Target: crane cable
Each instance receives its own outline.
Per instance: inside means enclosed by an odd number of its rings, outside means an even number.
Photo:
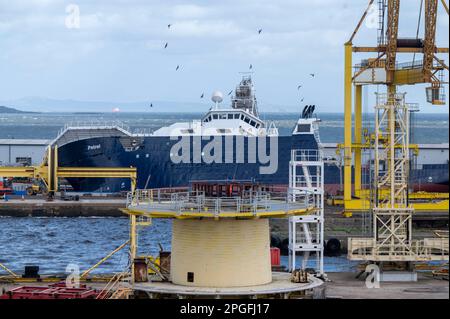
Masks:
[[[422,15],[423,7],[424,0],[421,0],[419,14],[417,27],[416,36],[416,40],[420,39],[419,38],[420,27]],[[416,55],[416,53],[415,51],[413,55],[412,68],[414,68]]]

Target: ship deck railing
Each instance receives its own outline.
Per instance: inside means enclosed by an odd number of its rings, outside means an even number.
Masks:
[[[292,161],[297,162],[319,162],[323,161],[323,150],[319,149],[296,149],[291,151],[291,157]]]
[[[58,135],[62,134],[65,131],[69,129],[86,129],[107,128],[118,128],[130,133],[131,133],[131,128],[127,125],[124,123],[120,121],[74,121],[72,122],[66,123],[62,129],[60,131]]]
[[[133,210],[137,210],[150,213],[173,213],[178,215],[187,213],[194,214],[211,214],[218,217],[228,215],[226,214],[237,215],[242,214],[255,216],[264,214],[285,215],[311,212],[315,206],[314,198],[311,193],[296,194],[267,192],[249,193],[244,196],[224,197],[211,197],[205,196],[204,192],[177,191],[173,192],[161,191],[157,189],[150,190],[137,190],[133,193],[128,193],[127,200],[127,208]]]

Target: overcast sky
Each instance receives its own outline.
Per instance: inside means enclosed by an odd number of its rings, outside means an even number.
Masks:
[[[316,104],[321,112],[343,112],[343,44],[349,37],[369,1],[363,0],[207,0],[200,1],[156,0],[13,0],[0,0],[0,100],[18,99],[31,96],[61,99],[128,102],[145,101],[175,101],[202,102],[199,97],[203,92],[208,98],[213,90],[231,91],[240,79],[240,72],[248,71],[249,65],[253,64],[254,80],[261,109],[265,111],[285,110],[296,111],[301,103]],[[415,37],[419,12],[419,1],[402,1],[401,36]],[[406,88],[410,102],[421,102],[423,112],[448,112],[448,105],[444,107],[431,106],[425,103],[425,86]],[[377,31],[374,27],[374,16],[369,16],[368,23],[364,24],[355,44],[375,45]],[[440,4],[438,46],[448,46],[448,18]],[[80,11],[80,28],[67,28],[68,7],[71,3],[77,5]],[[299,84],[303,85],[300,91],[296,90]],[[309,73],[316,73],[314,80]],[[178,64],[181,70],[175,71]]]

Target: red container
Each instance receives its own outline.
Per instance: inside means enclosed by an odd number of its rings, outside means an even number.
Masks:
[[[271,265],[274,266],[280,266],[281,262],[280,261],[280,249],[275,247],[274,247],[270,249],[271,257]]]
[[[19,287],[12,290],[0,296],[0,299],[94,299],[98,296],[98,292],[85,286],[81,286],[80,288],[68,288],[62,285],[58,284],[56,285],[51,285],[47,287]]]

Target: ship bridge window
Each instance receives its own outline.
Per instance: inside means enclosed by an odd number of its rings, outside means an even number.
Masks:
[[[250,124],[250,119],[247,117],[245,117],[244,121],[249,124]]]
[[[256,127],[256,122],[255,121],[251,121],[250,124],[251,126]]]
[[[218,119],[218,114],[213,114],[213,119]]]
[[[228,114],[228,119],[233,119],[234,115],[235,114],[230,114],[232,113]]]
[[[241,120],[245,120],[244,119],[245,116],[241,114]]]
[[[311,130],[311,125],[309,124],[299,124],[297,127],[297,132],[300,133],[309,133]]]
[[[234,119],[239,119],[240,118],[240,114],[234,114]]]

